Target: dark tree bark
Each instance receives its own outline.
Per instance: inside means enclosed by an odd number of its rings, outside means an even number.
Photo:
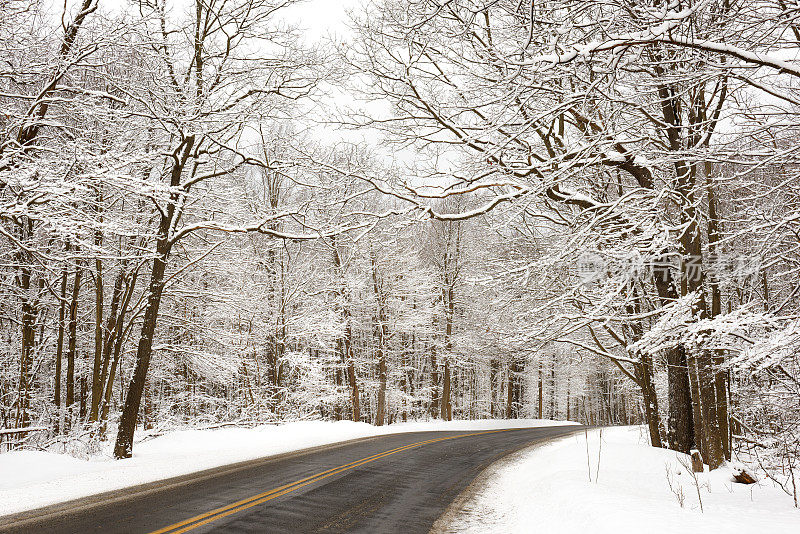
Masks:
[[[500,362],[496,359],[491,359],[490,364],[490,417],[497,417],[499,410],[498,408],[500,391]]]
[[[79,381],[80,385],[79,392],[80,397],[79,400],[79,417],[82,421],[86,418],[87,412],[87,378],[84,374],[83,376],[81,376]]]
[[[385,423],[386,415],[387,366],[386,361],[387,356],[388,328],[388,319],[384,292],[377,269],[375,254],[371,252],[371,265],[373,288],[376,304],[376,313],[373,319],[377,361],[377,369],[379,384],[377,395],[377,406],[375,420],[375,426],[381,426]]]
[[[152,353],[152,345],[157,323],[160,304],[164,286],[166,263],[171,247],[167,237],[167,233],[169,229],[169,221],[168,217],[162,217],[157,246],[157,255],[154,259],[150,282],[148,289],[148,295],[137,352],[135,369],[129,385],[121,418],[114,450],[114,456],[118,459],[131,457],[133,441],[140,405],[146,382],[146,378]]]
[[[443,380],[441,406],[441,418],[446,421],[452,420],[451,388],[451,371],[449,358],[445,358]]]
[[[725,459],[731,460],[731,450],[728,407],[728,395],[726,375],[722,368],[725,362],[725,356],[723,351],[714,351],[712,358],[716,404],[716,416],[718,423],[717,430]],[[707,228],[709,252],[712,260],[719,256],[719,245],[721,230],[721,223],[718,211],[718,201],[712,178],[713,166],[710,162],[705,162],[706,189],[708,205],[708,224]],[[711,301],[710,317],[715,317],[721,314],[722,306],[722,297],[718,279],[715,274],[710,277]],[[765,302],[768,300],[768,292],[766,282],[766,273],[762,272]]]
[[[59,294],[60,299],[59,304],[58,329],[57,343],[56,347],[55,366],[54,400],[55,406],[60,408],[62,400],[61,392],[62,364],[66,322],[66,300],[68,271],[66,267],[62,270]]]
[[[114,456],[118,459],[131,457],[133,440],[152,353],[152,347],[165,280],[166,265],[173,244],[169,234],[175,216],[178,199],[177,194],[172,194],[166,210],[162,212],[157,233],[155,256],[153,262],[144,314],[137,351],[135,368],[127,392],[114,449]],[[179,186],[184,167],[190,156],[195,140],[194,136],[188,136],[182,141],[174,155],[174,163],[171,171],[170,182],[171,187],[175,188]]]
[[[555,365],[555,355],[552,354],[550,364],[550,397],[549,416],[551,420],[556,419],[556,388]]]
[[[692,449],[694,442],[694,417],[693,413],[687,360],[684,346],[677,346],[668,350],[666,355],[667,365],[669,410],[668,415],[668,439],[669,447],[674,450],[687,453]],[[672,269],[667,258],[663,258],[654,264],[654,280],[659,297],[663,306],[678,299],[678,292],[672,274]]]
[[[102,388],[101,369],[103,365],[103,325],[104,305],[103,260],[98,256],[95,260],[95,301],[94,356],[92,368],[91,399],[89,413],[89,421],[93,422],[97,421],[99,408],[102,396]],[[98,185],[95,191],[95,209],[98,214],[98,220],[102,222],[102,214],[101,216],[103,197],[102,188]],[[102,230],[98,228],[95,232],[94,244],[99,250],[102,245],[103,237]]]
[[[125,337],[123,330],[125,322],[125,318],[136,284],[138,277],[138,269],[133,271],[129,279],[126,279],[124,294],[113,334],[109,339],[107,344],[112,355],[111,363],[105,383],[103,401],[100,416],[103,425],[101,433],[105,434],[105,425],[110,407],[116,373],[121,356],[123,342]],[[113,350],[111,347],[113,343]]]
[[[538,370],[538,418],[541,419],[543,418],[543,392],[544,388],[543,379],[543,364],[541,360],[539,361]]]
[[[90,420],[95,421],[99,419],[99,413],[102,402],[109,369],[114,338],[116,334],[119,308],[123,295],[123,284],[125,277],[125,270],[123,266],[120,270],[116,277],[112,294],[111,306],[109,314],[104,330],[103,338],[101,341],[101,352],[100,356],[101,364],[97,378],[92,378],[98,382],[99,393],[95,394],[95,384],[93,381],[92,404],[90,414]]]
[[[443,379],[441,407],[441,415],[442,419],[448,421],[452,420],[452,383],[450,359],[450,354],[452,351],[452,339],[454,315],[454,280],[448,280],[445,292],[445,334],[444,338],[445,342],[444,372]]]
[[[516,358],[512,358],[509,364],[508,374],[506,419],[514,419],[520,416],[519,408],[521,407],[522,395],[522,389],[521,376],[524,371],[523,365],[520,360]]]
[[[76,356],[78,307],[79,297],[83,270],[78,263],[73,279],[72,293],[69,308],[68,330],[67,359],[66,390],[66,405],[68,409],[75,403],[75,360]]]
[[[440,375],[439,373],[437,357],[435,341],[432,341],[430,347],[431,382],[431,401],[430,412],[432,417],[440,417],[439,408],[440,402],[439,385]]]

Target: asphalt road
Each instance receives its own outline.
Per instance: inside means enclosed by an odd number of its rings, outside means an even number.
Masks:
[[[453,501],[484,468],[506,455],[536,442],[575,432],[575,425],[485,432],[416,432],[375,437],[258,460],[80,500],[22,514],[0,518],[0,532],[61,534],[118,533],[198,534],[205,533],[333,533],[337,532],[394,533],[425,533]]]

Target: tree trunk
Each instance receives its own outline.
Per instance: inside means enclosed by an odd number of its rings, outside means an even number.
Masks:
[[[28,426],[29,415],[28,411],[30,404],[31,368],[35,349],[35,335],[36,321],[39,313],[38,306],[38,296],[33,294],[34,288],[32,267],[33,261],[32,255],[28,251],[20,250],[14,256],[18,263],[18,271],[15,281],[21,296],[21,340],[19,386],[17,403],[16,426],[21,427]],[[33,222],[29,217],[24,217],[18,223],[16,228],[18,236],[20,242],[27,242],[33,234]]]
[[[87,413],[87,378],[84,374],[79,379],[80,387],[79,412],[79,416],[80,420],[85,420]]]
[[[104,297],[103,292],[103,270],[102,260],[98,257],[95,261],[95,301],[94,358],[92,368],[91,400],[89,414],[89,421],[93,422],[97,420],[99,407],[102,395],[102,388],[101,371],[103,359],[103,301]],[[96,234],[95,245],[99,248],[102,243],[102,234],[99,230]]]
[[[722,370],[725,355],[723,351],[714,351],[711,364],[713,368],[716,404],[715,411],[718,426],[715,430],[719,435],[724,458],[727,460],[731,460],[731,446],[729,436],[728,393],[725,374]],[[711,162],[705,162],[706,189],[708,204],[708,224],[707,228],[709,252],[712,259],[718,258],[721,229],[717,197],[712,178],[713,168]],[[710,283],[712,303],[710,313],[712,318],[721,314],[722,302],[719,280],[715,272],[710,278]],[[763,290],[765,303],[768,303],[769,295],[766,276],[766,272],[762,271]],[[768,312],[768,304],[764,307]]]
[[[124,294],[116,322],[114,331],[107,343],[111,355],[113,355],[107,377],[105,381],[105,388],[100,416],[100,420],[103,422],[101,434],[105,434],[105,425],[112,397],[114,383],[124,340],[123,329],[125,317],[135,288],[138,275],[138,270],[134,270],[130,280],[126,282]],[[113,343],[113,350],[111,347]]]
[[[55,406],[61,408],[61,393],[62,363],[65,333],[66,307],[66,298],[68,271],[66,267],[62,270],[59,294],[60,298],[59,305],[58,332],[55,361],[55,371],[54,400]]]
[[[521,370],[519,362],[516,359],[512,358],[509,364],[507,390],[507,396],[506,419],[514,419],[519,417],[519,410],[521,398],[521,387],[520,380]]]
[[[439,406],[440,402],[439,391],[439,374],[435,342],[432,340],[430,348],[431,380],[431,416],[435,418],[439,416]]]
[[[356,422],[361,421],[360,404],[360,396],[354,364],[351,357],[350,359],[347,370],[348,381],[350,386],[352,411],[352,420]]]
[[[445,278],[446,288],[444,292],[445,298],[445,330],[444,335],[445,363],[442,394],[442,419],[448,421],[452,420],[452,389],[453,381],[451,375],[451,367],[450,362],[453,346],[452,342],[453,326],[455,309],[454,292],[455,276],[449,270],[447,261],[445,261]]]
[[[379,386],[377,400],[377,407],[375,421],[375,426],[383,426],[386,416],[386,403],[387,373],[386,358],[388,335],[388,321],[385,298],[377,270],[376,260],[374,254],[371,254],[371,260],[373,287],[377,307],[376,314],[374,318],[374,331],[377,348],[376,353],[378,361],[378,372]]]
[[[682,345],[668,349],[666,356],[667,365],[669,406],[668,423],[668,442],[671,449],[688,454],[694,445],[694,413],[692,406],[690,385],[686,353]]]
[[[666,355],[667,367],[669,409],[668,414],[668,442],[671,449],[681,452],[689,453],[694,444],[694,433],[693,410],[686,353],[683,345],[668,350]],[[679,299],[678,291],[672,273],[672,269],[667,259],[661,258],[655,262],[653,277],[662,306]]]
[[[540,359],[538,367],[538,418],[543,420],[543,388],[544,390],[543,381],[543,364]],[[509,380],[509,384],[511,383]]]
[[[446,421],[452,420],[451,389],[451,371],[449,358],[445,358],[441,405],[441,418]]]
[[[72,294],[69,307],[68,338],[67,359],[66,392],[66,405],[68,409],[75,403],[75,365],[77,337],[77,321],[79,296],[82,277],[82,268],[78,263],[73,279]]]
[[[490,375],[489,379],[490,385],[490,417],[494,418],[498,416],[498,406],[500,371],[499,367],[500,363],[498,359],[491,359],[490,364]]]
[[[116,278],[112,295],[111,307],[105,328],[105,333],[101,342],[102,345],[100,358],[101,362],[100,370],[96,379],[98,385],[99,393],[95,393],[95,384],[93,381],[92,403],[90,414],[90,420],[95,421],[99,419],[99,412],[103,399],[103,395],[108,374],[108,370],[110,363],[113,344],[117,330],[117,324],[120,304],[123,296],[123,284],[125,276],[125,271],[122,267]]]
[[[551,357],[550,368],[550,393],[551,393],[549,410],[550,414],[550,419],[555,421],[556,417],[556,388],[555,365],[555,356],[554,353]]]
[[[37,307],[28,295],[22,302],[22,343],[20,361],[20,370],[19,389],[16,425],[18,428],[28,426],[29,415],[28,411],[30,404],[31,368],[32,364],[35,344],[35,329],[36,317],[38,313]],[[28,291],[30,291],[30,284],[28,283]]]
[[[657,395],[653,380],[652,361],[651,357],[643,356],[640,363],[637,367],[637,378],[642,392],[645,420],[647,424],[652,446],[657,447],[662,447],[662,442],[660,432],[660,418]]]
[[[165,280],[166,263],[171,251],[170,230],[175,217],[178,199],[177,194],[172,194],[166,212],[162,212],[157,234],[156,247],[141,330],[137,351],[135,368],[126,396],[114,449],[114,456],[118,459],[131,457],[134,436],[141,402],[152,352],[152,347]],[[188,136],[181,143],[174,153],[175,161],[171,170],[170,184],[174,189],[179,186],[184,167],[190,156],[195,140],[194,136]]]
[[[169,227],[169,220],[166,216],[162,218],[157,247],[157,256],[154,258],[141,332],[137,349],[136,364],[126,396],[114,449],[114,456],[118,459],[131,457],[134,434],[152,352],[152,346],[164,284],[164,277],[167,261],[171,246],[167,238],[167,234]]]
[[[381,426],[384,424],[386,416],[386,400],[387,378],[386,360],[382,350],[381,349],[378,358],[378,370],[379,386],[375,424],[377,426]]]

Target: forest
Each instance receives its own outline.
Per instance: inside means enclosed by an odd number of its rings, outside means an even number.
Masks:
[[[376,425],[423,419],[544,418],[598,425],[645,424],[652,445],[684,452],[697,448],[712,469],[737,456],[756,462],[798,502],[793,473],[800,468],[800,92],[800,4],[795,0],[373,0],[350,12],[345,37],[305,38],[302,24],[287,18],[297,0],[73,0],[0,0],[0,451],[21,448],[90,450],[113,441],[115,458],[130,457],[136,435],[169,430],[318,419],[363,421]]]

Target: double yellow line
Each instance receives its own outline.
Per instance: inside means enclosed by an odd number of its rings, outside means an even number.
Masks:
[[[459,438],[507,431],[513,429],[502,429],[464,434],[422,441],[387,451],[327,470],[231,504],[168,526],[149,534],[177,534],[184,533],[222,518],[261,504],[331,476],[386,457],[401,452],[429,444]]]

